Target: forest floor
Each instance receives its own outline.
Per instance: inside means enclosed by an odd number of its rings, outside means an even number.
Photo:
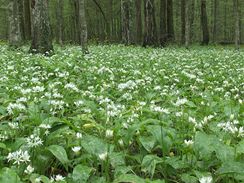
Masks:
[[[82,56],[80,47],[69,46],[64,48],[55,47],[55,55],[49,57],[27,54],[28,48],[24,47],[18,51],[10,51],[5,44],[1,44],[0,49],[0,183],[39,182],[47,183],[51,181],[72,183],[83,182],[99,183],[104,182],[165,183],[174,182],[197,183],[225,182],[232,183],[244,181],[244,56],[244,51],[238,52],[232,48],[216,47],[194,47],[189,50],[171,47],[164,49],[143,48],[139,47],[117,45],[95,46],[90,46],[90,54]]]

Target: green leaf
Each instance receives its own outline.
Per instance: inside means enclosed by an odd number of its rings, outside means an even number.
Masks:
[[[147,182],[143,179],[135,175],[131,174],[126,174],[122,175],[115,179],[113,183],[126,183],[124,182],[129,183],[145,183]]]
[[[173,168],[177,170],[178,169],[183,169],[188,167],[189,165],[188,166],[187,162],[185,162],[178,157],[172,157],[167,159],[166,158],[165,163],[166,163],[173,167]]]
[[[146,136],[148,137],[141,136],[139,139],[140,142],[145,149],[149,152],[151,152],[153,148],[154,147],[156,142],[155,143],[155,138],[152,136]]]
[[[189,174],[185,174],[187,173],[181,175],[181,180],[186,183],[197,183],[198,182],[198,178],[195,177]]]
[[[1,170],[0,173],[0,182],[3,183],[21,183],[20,179],[17,173],[13,170],[9,168],[5,168]]]
[[[0,147],[1,149],[5,149],[6,151],[7,148],[5,144],[4,143],[0,143]]]
[[[67,155],[66,151],[65,150],[62,146],[56,145],[52,145],[47,148],[63,165],[67,165],[69,161]]]
[[[82,183],[87,182],[88,178],[89,179],[91,171],[92,173],[92,168],[82,165],[77,165],[74,169],[72,174],[72,178],[74,182],[78,183]]]
[[[236,148],[236,152],[239,154],[244,154],[244,140],[243,140],[240,142],[239,143]]]
[[[217,171],[218,174],[226,174],[231,173],[244,174],[244,164],[240,162],[228,161],[226,161]]]
[[[153,177],[156,167],[157,164],[163,161],[162,160],[162,159],[157,156],[153,155],[146,155],[143,159],[142,163],[141,167],[142,165],[142,171],[147,172],[152,176],[150,177]]]

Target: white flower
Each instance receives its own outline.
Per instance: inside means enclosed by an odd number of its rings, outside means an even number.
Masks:
[[[41,128],[46,129],[50,129],[51,127],[51,125],[47,124],[42,124],[38,126]]]
[[[180,99],[178,97],[178,99],[175,104],[177,106],[184,105],[188,100],[186,98]]]
[[[26,109],[26,108],[23,104],[19,103],[10,103],[7,108],[7,110],[9,114],[13,114],[13,111],[16,110],[22,111]]]
[[[30,174],[34,172],[34,168],[30,165],[29,164],[24,172],[27,174]]]
[[[41,140],[39,136],[32,135],[26,139],[27,143],[28,146],[31,147],[35,147],[43,144],[43,141]]]
[[[84,104],[84,101],[80,100],[77,101],[73,103],[78,107]]]
[[[108,130],[110,129],[106,130],[106,138],[112,138],[113,136],[113,130]]]
[[[78,132],[76,134],[76,138],[79,139],[83,138],[82,137],[82,134]]]
[[[9,122],[8,124],[10,128],[14,129],[18,129],[19,128],[19,124],[16,122]]]
[[[41,183],[41,177],[39,177],[35,179],[35,183]]]
[[[213,180],[211,176],[206,176],[208,177],[203,177],[199,179],[199,182],[202,183],[212,183],[212,179]]]
[[[55,180],[58,181],[62,181],[66,178],[64,177],[63,176],[58,174],[57,176],[56,174]]]
[[[122,139],[121,138],[118,142],[121,147],[125,146],[124,145],[124,143]]]
[[[99,158],[103,161],[107,159],[108,154],[109,153],[105,152],[101,154],[99,154]]]
[[[186,146],[190,146],[194,144],[194,141],[190,140],[184,140],[184,144],[185,142]]]
[[[72,147],[72,151],[75,151],[73,152],[78,153],[80,151],[81,147],[79,146],[74,146],[76,147]]]
[[[64,88],[73,90],[74,91],[79,92],[79,90],[74,83],[69,83],[65,85]]]
[[[7,157],[8,161],[10,161],[14,160],[14,164],[18,164],[18,165],[22,163],[22,162],[26,163],[30,161],[29,157],[30,159],[30,157],[27,151],[24,151],[20,150],[18,151],[14,151],[16,152],[9,153]]]

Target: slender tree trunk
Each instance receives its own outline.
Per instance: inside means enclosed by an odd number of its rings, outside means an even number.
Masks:
[[[181,43],[183,44],[185,43],[185,39],[186,37],[185,33],[186,29],[185,31],[186,25],[186,15],[185,17],[186,13],[186,0],[181,0]]]
[[[240,47],[240,11],[239,4],[240,6],[239,1],[240,0],[233,0],[234,2],[235,18],[235,46],[238,51]]]
[[[122,28],[122,42],[127,45],[131,43],[131,33],[130,20],[131,22],[130,17],[131,19],[130,12],[130,0],[121,0],[121,12]]]
[[[63,0],[58,0],[57,3],[57,33],[56,37],[57,39],[57,43],[60,43],[58,44],[63,45],[64,37],[64,26],[63,11],[64,4]]]
[[[136,12],[136,18],[135,16],[136,22],[136,40],[138,44],[141,44],[142,40],[142,12],[141,14],[142,9],[141,8],[142,4],[142,0],[135,0]]]
[[[214,18],[213,23],[213,42],[216,42],[217,36],[217,14],[218,4],[218,0],[214,0],[214,4],[213,17],[214,15],[213,20]]]
[[[190,39],[190,10],[189,12],[190,8],[191,3],[190,5],[190,0],[185,0],[185,45],[187,49],[189,47]]]
[[[25,29],[24,27],[25,38],[26,40],[30,40],[31,38],[31,13],[30,4],[30,0],[24,0],[24,25]]]
[[[23,0],[18,0],[19,17],[19,21],[20,27],[21,36],[22,40],[25,40],[25,32],[24,17],[24,4]]]
[[[144,0],[144,27],[144,37],[143,46],[148,46],[157,45],[157,33],[155,17],[155,11],[154,0]]]
[[[19,9],[18,0],[10,0],[9,5],[9,45],[16,48],[20,46],[21,42],[21,35],[20,26]]]
[[[202,32],[203,36],[202,43],[204,45],[208,45],[209,43],[209,35],[208,20],[207,15],[206,4],[206,0],[201,0],[201,20]]]
[[[171,42],[172,41],[174,40],[174,26],[173,11],[173,1],[171,0],[167,0],[167,26],[168,38]]]
[[[89,53],[88,50],[87,32],[87,26],[85,10],[85,0],[79,0],[79,16],[80,24],[79,22],[80,28],[80,41],[83,53],[85,54]]]
[[[167,41],[167,0],[160,0],[160,37],[159,35],[160,39],[159,37],[160,41],[160,45],[162,46],[166,46],[165,45]]]
[[[195,0],[189,0],[191,1],[190,5],[191,3],[190,7],[190,11],[189,9],[190,13],[189,12],[190,15],[190,40],[193,40],[194,34],[194,22],[195,18],[194,20],[195,16]]]
[[[33,31],[32,42],[30,50],[31,53],[41,53],[47,55],[49,55],[53,50],[52,40],[51,35],[51,31],[49,18],[48,13],[48,0],[35,0],[33,10],[32,8],[33,14]]]

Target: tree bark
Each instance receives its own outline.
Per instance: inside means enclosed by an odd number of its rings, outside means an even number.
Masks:
[[[189,12],[190,8],[191,4],[190,5],[190,0],[185,0],[185,46],[188,50],[189,46],[190,40],[190,10]]]
[[[57,34],[56,39],[57,37],[57,43],[60,43],[58,44],[63,45],[64,37],[64,25],[63,12],[64,4],[63,0],[58,0],[57,3]]]
[[[240,0],[233,0],[234,2],[235,18],[235,46],[238,51],[240,47],[240,11],[239,4],[240,6],[239,1]]]
[[[39,53],[43,54],[48,55],[53,51],[53,48],[51,34],[50,23],[48,13],[48,0],[35,0],[33,10],[32,8],[33,14],[33,31],[32,42],[30,50],[31,53]]]
[[[144,0],[144,37],[143,46],[153,46],[157,45],[157,33],[155,17],[155,13],[154,0]]]
[[[217,14],[218,4],[218,0],[214,0],[213,17],[214,15],[213,20],[214,18],[213,23],[213,42],[216,42],[217,36]]]
[[[31,38],[31,16],[30,1],[28,0],[24,0],[24,28],[25,26],[24,30],[25,28],[24,34],[25,32],[25,38],[26,40],[30,40]]]
[[[202,42],[203,45],[208,45],[209,43],[209,35],[208,20],[207,15],[206,4],[206,0],[201,0],[201,21],[202,33],[203,37]]]
[[[130,12],[131,14],[130,9],[130,0],[121,0],[121,18],[122,22],[121,20],[122,26],[122,42],[127,45],[129,45],[131,42],[131,31],[130,22],[131,20],[130,19],[131,17]]]
[[[142,3],[142,0],[135,0],[136,12],[136,18],[135,16],[136,22],[136,39],[138,44],[141,44],[142,40],[142,15],[141,11],[142,11],[141,7]]]
[[[168,40],[173,41],[174,39],[174,26],[173,11],[173,1],[171,0],[167,0],[167,26]]]
[[[186,36],[185,34],[186,30],[185,31],[186,25],[186,0],[181,0],[181,43],[184,44],[185,44],[185,40]]]
[[[87,26],[85,10],[85,0],[79,0],[79,16],[80,24],[79,22],[80,28],[79,26],[80,30],[80,41],[83,53],[84,54],[90,53],[88,51],[87,31]]]
[[[20,24],[19,9],[18,0],[11,0],[9,3],[9,45],[16,48],[20,46],[21,42],[21,37]]]
[[[167,0],[160,0],[160,34],[159,38],[160,40],[160,44],[161,46],[165,46],[165,45],[167,41]]]

